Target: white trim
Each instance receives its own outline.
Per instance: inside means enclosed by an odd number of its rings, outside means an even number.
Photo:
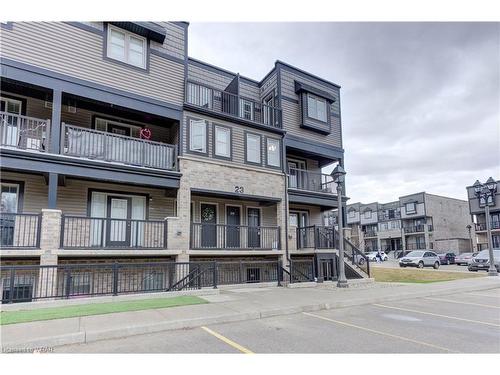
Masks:
[[[266,164],[270,166],[277,167],[281,168],[281,140],[277,138],[267,137],[266,138]],[[278,158],[278,165],[274,164],[271,164],[269,161],[269,142],[270,140],[278,143],[277,147],[278,149],[276,150]]]
[[[207,146],[208,128],[207,124],[205,120],[201,120],[191,119],[189,121],[189,150],[192,152],[196,152],[204,154],[207,154],[208,152]],[[202,144],[202,148],[201,150],[193,148],[193,123],[196,123],[197,125],[202,124],[203,127],[204,137]]]
[[[107,35],[106,56],[111,59],[123,62],[124,63],[141,68],[146,69],[147,57],[147,39],[143,37],[112,25],[108,23],[107,31]],[[124,37],[123,42],[124,55],[122,59],[118,56],[113,56],[111,53],[111,34],[114,30],[115,33],[123,34]],[[141,64],[131,62],[130,55],[130,40],[133,38],[142,42],[142,60]]]
[[[23,110],[22,105],[23,104],[22,100],[15,99],[7,97],[0,96],[0,101],[4,101],[5,103],[5,107],[4,111],[7,113],[18,114],[16,115],[21,115]],[[10,102],[14,102],[18,104],[19,106],[19,111],[18,113],[8,112],[7,109],[7,103]]]
[[[227,157],[227,158],[231,157],[231,129],[225,126],[222,126],[214,124],[214,146],[213,144],[214,150],[214,154],[217,156],[223,157]],[[227,150],[227,154],[222,154],[218,152],[217,147],[218,142],[217,141],[217,132],[218,130],[224,132],[228,135]]]
[[[245,137],[246,137],[245,141],[246,151],[246,162],[257,164],[261,164],[262,162],[262,136],[257,134],[251,133],[246,133]],[[249,156],[249,138],[253,137],[258,139],[258,161],[250,160]]]

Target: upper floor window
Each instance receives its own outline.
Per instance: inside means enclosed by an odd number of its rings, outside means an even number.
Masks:
[[[230,128],[215,125],[214,128],[215,152],[215,156],[230,158],[231,156],[231,132]]]
[[[267,138],[267,163],[269,166],[280,167],[281,165],[280,140],[277,139]]]
[[[246,162],[258,164],[262,163],[261,162],[261,136],[256,134],[248,133],[246,135]]]
[[[308,92],[307,97],[307,113],[308,117],[324,122],[327,122],[327,110],[326,112],[327,105],[326,100],[310,94]]]
[[[355,218],[356,216],[356,212],[354,210],[350,210],[348,214],[349,216],[349,218]]]
[[[145,38],[110,25],[108,25],[107,46],[107,57],[132,65],[146,69],[146,62],[147,42]]]
[[[254,113],[253,109],[254,103],[248,100],[244,99],[240,99],[240,117],[249,120],[253,120],[253,113]]]
[[[416,203],[414,202],[410,202],[405,204],[405,210],[407,214],[410,213],[415,213],[416,211]]]
[[[370,210],[368,210],[364,212],[364,218],[367,219],[371,219],[372,217],[372,211]]]
[[[190,144],[189,150],[202,153],[207,153],[207,126],[205,120],[190,120],[190,136],[189,140]]]
[[[10,98],[8,98],[0,97],[0,111],[9,113],[18,114],[20,115],[22,110],[22,101]]]

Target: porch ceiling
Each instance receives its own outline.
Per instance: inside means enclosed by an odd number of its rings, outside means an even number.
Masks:
[[[193,188],[191,188],[191,192],[193,196],[210,197],[237,200],[252,201],[259,202],[260,205],[267,206],[273,205],[277,203],[281,202],[281,198],[270,197],[255,195],[246,194],[242,194],[230,192],[212,190]]]

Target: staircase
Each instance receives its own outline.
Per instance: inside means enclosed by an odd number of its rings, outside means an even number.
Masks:
[[[369,261],[368,257],[346,238],[344,236],[344,261],[346,272],[346,278],[370,278],[370,268]],[[335,231],[336,240],[336,244],[338,244],[338,233],[339,232]]]

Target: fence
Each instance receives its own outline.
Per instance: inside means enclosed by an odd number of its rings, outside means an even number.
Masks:
[[[45,152],[48,150],[50,127],[50,121],[4,112],[0,112],[0,145]]]
[[[0,248],[40,248],[41,219],[41,214],[17,213],[0,213]]]
[[[321,226],[312,225],[314,226],[300,227],[297,228],[297,249],[311,248],[320,249],[331,249],[335,248],[335,235],[333,227]]]

